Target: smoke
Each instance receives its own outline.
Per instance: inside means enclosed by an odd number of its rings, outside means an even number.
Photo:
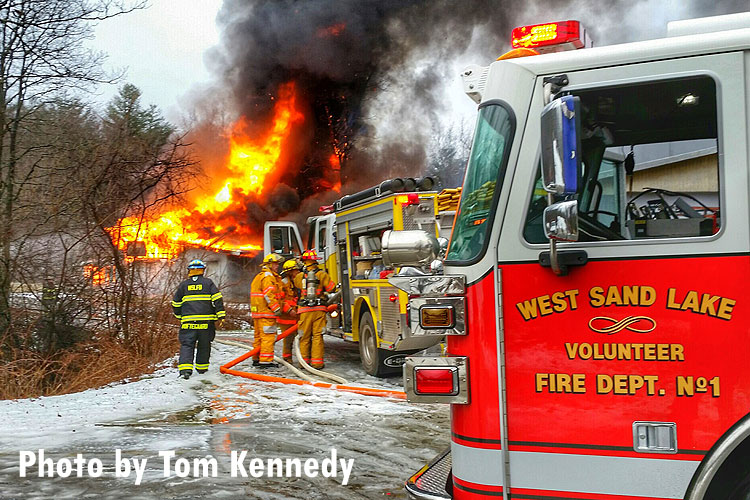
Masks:
[[[205,58],[222,83],[221,95],[229,98],[226,108],[247,119],[248,128],[262,131],[269,120],[281,85],[294,80],[306,118],[289,161],[295,164],[264,202],[248,198],[243,213],[232,214],[251,224],[278,217],[304,218],[312,203],[329,203],[342,195],[395,176],[417,176],[429,170],[440,175],[431,145],[446,143],[444,135],[455,129],[470,135],[472,127],[456,126],[474,106],[460,91],[459,71],[468,63],[488,64],[509,48],[510,31],[514,26],[574,18],[585,24],[596,46],[666,36],[666,21],[742,11],[747,8],[744,0],[716,2],[668,0],[640,0],[613,2],[590,0],[511,1],[507,0],[255,0],[225,0],[217,20],[222,30],[222,43]],[[207,149],[221,158],[218,142],[200,138],[216,128],[204,125],[197,128],[197,142],[212,145]],[[341,171],[332,173],[331,155],[338,157]],[[339,179],[343,185],[340,193],[332,189]]]

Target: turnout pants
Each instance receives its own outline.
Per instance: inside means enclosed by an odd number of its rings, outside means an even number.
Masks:
[[[178,369],[180,372],[187,371],[191,373],[194,368],[199,373],[203,373],[208,370],[211,350],[211,343],[215,337],[215,326],[214,321],[199,323],[186,323],[182,325],[178,336],[180,343],[180,352],[178,364]]]
[[[298,330],[300,337],[299,345],[302,358],[314,368],[322,368],[324,365],[324,352],[323,333],[326,323],[326,311],[301,312]]]
[[[294,332],[288,336],[283,339],[283,352],[282,356],[285,361],[290,362],[292,361],[293,343],[298,333]],[[280,329],[285,330],[297,323],[297,320],[289,318],[282,318],[278,321]]]
[[[276,339],[277,327],[277,319],[267,318],[254,319],[254,331],[253,348],[259,348],[259,353],[253,356],[253,360],[262,363],[272,363],[274,358],[274,344]]]

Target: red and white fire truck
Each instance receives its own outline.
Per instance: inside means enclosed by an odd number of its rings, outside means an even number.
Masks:
[[[407,481],[408,495],[420,499],[729,499],[750,499],[750,298],[745,296],[750,269],[750,19],[750,13],[669,23],[667,38],[589,49],[583,27],[575,20],[515,29],[514,50],[487,67],[470,66],[463,74],[466,93],[478,103],[478,120],[460,204],[445,261],[389,280],[408,294],[412,335],[447,335],[447,357],[408,357],[404,369],[406,392],[412,401],[451,403],[451,448]],[[415,266],[408,249],[427,235],[403,231],[395,241],[383,242],[383,258],[395,265]],[[583,50],[558,51],[563,45]]]

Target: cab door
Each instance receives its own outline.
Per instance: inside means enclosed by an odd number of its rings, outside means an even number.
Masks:
[[[263,253],[264,257],[270,253],[276,253],[282,256],[286,259],[294,257],[300,257],[302,253],[302,240],[296,223],[287,221],[267,221],[264,226],[264,238]]]
[[[507,441],[504,458],[511,464],[506,478],[488,478],[488,484],[504,484],[518,498],[681,498],[701,460],[721,435],[748,412],[750,375],[746,367],[750,349],[746,339],[750,310],[744,279],[750,275],[747,212],[748,152],[744,87],[743,53],[734,52],[566,73],[570,82],[561,92],[578,96],[582,103],[583,187],[577,192],[579,241],[558,244],[560,259],[568,264],[567,274],[557,276],[549,267],[549,244],[542,231],[547,197],[539,180],[540,145],[538,140],[543,99],[542,77],[538,79],[497,251],[499,292],[502,305],[500,340],[504,346]],[[635,165],[630,176],[620,160],[632,151]]]
[[[337,248],[335,242],[335,214],[329,214],[324,216],[316,217],[311,221],[309,238],[310,248],[315,248],[323,267],[334,282],[338,282],[339,276],[337,261]]]

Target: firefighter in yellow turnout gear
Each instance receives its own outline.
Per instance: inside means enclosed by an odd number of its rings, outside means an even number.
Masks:
[[[300,294],[301,280],[298,285],[295,285],[295,278],[301,274],[300,272],[302,267],[295,259],[290,259],[283,263],[281,275],[282,279],[283,301],[288,304],[292,311],[288,313],[283,314],[279,320],[282,329],[285,329],[297,323],[298,319],[296,311]],[[283,359],[288,362],[292,362],[292,351],[293,343],[298,333],[295,332],[283,339]]]
[[[221,323],[226,315],[223,304],[222,295],[212,280],[203,276],[206,266],[200,259],[194,259],[188,265],[188,278],[179,285],[172,300],[173,313],[181,322],[179,338],[181,344],[178,365],[179,375],[186,379],[190,377],[194,368],[199,373],[203,373],[208,370],[211,347],[211,343],[215,336],[215,324],[217,320]]]
[[[259,353],[253,357],[253,365],[262,367],[273,366],[274,348],[278,320],[282,313],[287,313],[293,309],[283,301],[283,296],[281,278],[278,272],[282,259],[279,255],[271,253],[264,258],[262,269],[254,279],[251,285],[251,313],[254,324],[254,335],[253,348],[259,348]]]
[[[326,272],[318,268],[317,255],[316,250],[308,250],[303,253],[302,258],[305,269],[301,275],[301,297],[298,304],[298,313],[300,317],[298,329],[300,336],[299,346],[302,358],[314,368],[324,368],[324,350],[323,333],[326,322],[326,306],[325,299],[327,295],[335,289],[335,284]]]

